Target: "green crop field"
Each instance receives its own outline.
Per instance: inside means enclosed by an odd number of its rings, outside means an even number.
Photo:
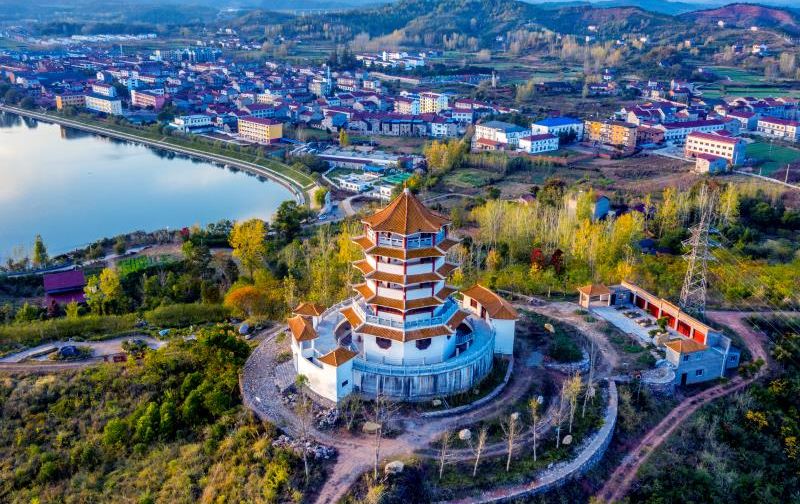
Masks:
[[[746,150],[747,156],[764,162],[758,166],[762,169],[762,174],[768,176],[779,170],[784,169],[788,163],[800,162],[800,149],[797,149],[774,144],[770,147],[769,141],[758,141],[747,145]]]

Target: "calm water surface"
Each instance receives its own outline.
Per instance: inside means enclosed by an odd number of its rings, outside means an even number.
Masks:
[[[51,255],[86,245],[98,239],[138,230],[149,231],[215,222],[222,219],[269,218],[282,201],[293,198],[290,191],[277,183],[139,145],[105,138],[0,112],[0,259],[30,252],[36,233],[41,234]]]

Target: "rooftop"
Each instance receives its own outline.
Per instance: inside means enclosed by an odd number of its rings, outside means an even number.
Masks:
[[[388,206],[369,217],[364,218],[362,222],[370,226],[374,231],[395,233],[403,235],[409,235],[421,232],[437,233],[441,228],[450,223],[447,218],[427,208],[407,188],[388,205]]]
[[[511,304],[495,293],[480,284],[477,284],[461,292],[464,295],[470,297],[478,301],[489,314],[491,318],[506,320],[515,320],[519,318],[518,313]]]

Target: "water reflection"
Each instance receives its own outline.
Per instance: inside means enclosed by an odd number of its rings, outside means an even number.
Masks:
[[[0,196],[0,261],[13,253],[15,247],[21,246],[29,250],[35,235],[41,233],[52,255],[84,245],[102,237],[111,237],[124,232],[181,227],[198,223],[211,223],[225,218],[236,219],[254,217],[269,218],[281,201],[291,198],[289,191],[275,182],[259,178],[263,183],[241,175],[237,170],[213,165],[160,149],[154,149],[124,141],[110,141],[105,138],[43,122],[33,129],[16,115],[0,113]]]

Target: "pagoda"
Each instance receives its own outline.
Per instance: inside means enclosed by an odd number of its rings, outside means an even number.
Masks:
[[[406,188],[385,208],[362,220],[364,234],[353,239],[364,251],[364,258],[352,264],[363,274],[363,281],[354,286],[354,297],[324,311],[317,304],[312,311],[307,302],[298,306],[288,324],[293,335],[292,347],[296,372],[306,375],[311,390],[335,403],[355,390],[368,397],[382,394],[394,399],[412,401],[444,396],[468,390],[491,371],[495,354],[513,354],[514,329],[517,313],[511,305],[487,288],[477,284],[461,293],[461,301],[456,299],[457,289],[447,283],[449,275],[460,266],[448,259],[448,252],[460,241],[451,234],[449,219],[425,206]]]

